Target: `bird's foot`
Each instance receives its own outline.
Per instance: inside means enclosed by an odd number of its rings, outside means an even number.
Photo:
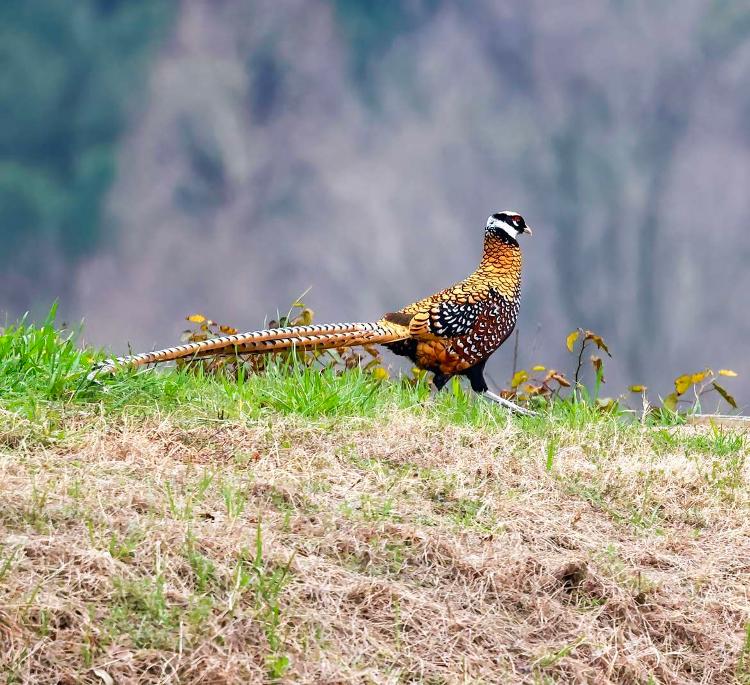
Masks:
[[[499,404],[515,412],[525,416],[539,416],[536,412],[523,408],[508,400],[490,391],[484,391],[483,396],[490,400]]]

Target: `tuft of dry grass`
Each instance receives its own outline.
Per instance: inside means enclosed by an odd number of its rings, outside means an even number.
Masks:
[[[425,415],[393,411],[377,421],[358,418],[307,419],[273,414],[250,420],[179,420],[173,417],[68,417],[60,440],[30,440],[21,419],[0,415],[0,671],[7,682],[107,683],[198,683],[287,682],[314,683],[555,683],[750,683],[750,542],[748,442],[742,434],[721,434],[702,427],[650,428],[604,420],[578,429],[552,422],[536,430],[511,421],[488,428],[447,424]]]

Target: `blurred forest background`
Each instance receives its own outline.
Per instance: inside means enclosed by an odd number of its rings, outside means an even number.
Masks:
[[[244,330],[256,327],[305,292],[318,320],[369,320],[462,278],[477,264],[486,215],[501,208],[521,211],[536,233],[523,243],[526,265],[520,325],[520,364],[545,363],[569,368],[564,336],[579,324],[603,334],[615,357],[607,372],[610,393],[641,382],[666,395],[675,376],[708,366],[732,368],[742,374],[732,386],[744,403],[750,403],[750,3],[746,0],[612,1],[459,0],[183,0],[3,0],[0,13],[0,310],[10,320],[27,311],[40,318],[56,297],[68,322],[85,318],[86,340],[120,351],[175,344],[187,313],[198,311]],[[493,379],[506,383],[513,360],[509,344],[489,367]]]

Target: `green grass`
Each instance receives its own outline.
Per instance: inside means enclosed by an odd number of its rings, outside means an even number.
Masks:
[[[0,336],[0,396],[5,407],[21,411],[34,416],[39,402],[65,401],[75,395],[75,387],[85,376],[85,372],[93,360],[85,351],[78,348],[72,332],[62,333],[54,327],[56,309],[54,305],[47,319],[39,326],[27,323],[25,319],[5,329]]]
[[[0,333],[0,407],[35,424],[39,438],[55,439],[71,412],[100,413],[111,415],[147,416],[170,414],[202,420],[238,419],[255,420],[267,414],[295,415],[311,419],[347,417],[372,417],[395,408],[410,412],[421,412],[446,423],[501,427],[509,419],[507,411],[480,399],[457,379],[439,394],[432,394],[425,378],[416,383],[407,380],[383,381],[360,369],[353,369],[343,373],[333,368],[312,368],[300,363],[278,361],[270,364],[263,374],[248,376],[241,372],[235,379],[204,374],[201,369],[125,369],[92,382],[86,379],[94,364],[106,357],[102,350],[78,347],[75,331],[61,331],[55,325],[55,306],[45,321],[37,326],[24,320],[10,326]],[[590,402],[578,396],[541,409],[543,416],[535,418],[511,417],[531,432],[545,433],[552,424],[578,429],[593,421],[624,419],[624,415],[616,412],[602,413]]]

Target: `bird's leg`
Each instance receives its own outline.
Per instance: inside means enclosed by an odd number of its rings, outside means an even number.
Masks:
[[[490,391],[484,378],[484,368],[486,361],[483,361],[469,369],[465,373],[470,382],[471,386],[474,391],[490,400],[499,404],[513,411],[526,416],[536,416],[536,413],[521,407],[510,401]]]
[[[527,416],[539,416],[536,412],[523,408],[504,398],[488,390],[483,395],[484,397],[505,407],[517,413]]]
[[[433,379],[433,383],[437,391],[440,391],[446,384],[450,379],[451,376],[445,374],[439,373],[435,373]]]
[[[489,390],[488,386],[484,377],[484,371],[486,360],[484,360],[466,370],[464,373],[469,380],[473,391],[479,394],[487,393]]]

